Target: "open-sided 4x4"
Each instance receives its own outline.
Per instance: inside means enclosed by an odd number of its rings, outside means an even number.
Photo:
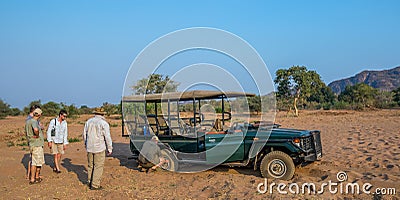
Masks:
[[[162,167],[172,171],[192,171],[187,166],[206,165],[216,165],[220,164],[231,166],[252,166],[255,170],[260,169],[262,177],[274,178],[288,180],[292,178],[295,172],[295,165],[318,160],[322,158],[322,148],[319,130],[302,130],[281,128],[276,124],[259,121],[251,122],[232,122],[232,113],[225,111],[225,100],[235,98],[251,97],[255,94],[236,92],[226,92],[195,90],[194,91],[128,96],[123,97],[122,103],[123,111],[123,136],[130,136],[130,149],[134,156],[138,157],[143,143],[154,135],[158,136],[161,142],[159,144],[162,150],[162,155],[169,161]],[[201,112],[201,104],[210,100],[215,100],[221,103],[222,110],[221,114],[211,113],[211,119],[209,113]],[[192,114],[182,113],[182,106],[192,106]]]

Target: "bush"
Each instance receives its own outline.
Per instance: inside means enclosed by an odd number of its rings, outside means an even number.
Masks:
[[[58,116],[58,114],[61,108],[60,104],[50,101],[51,102],[48,102],[42,106],[43,115],[46,116]]]
[[[330,103],[324,103],[321,105],[323,110],[330,110],[332,106],[332,104]]]
[[[215,112],[218,113],[222,113],[222,108],[220,107],[215,107]]]
[[[314,110],[318,110],[322,108],[321,104],[316,102],[308,102],[305,107],[305,109]]]
[[[338,101],[334,103],[331,107],[333,109],[339,110],[348,109],[352,109],[350,104],[346,102],[342,101]]]
[[[68,142],[70,143],[79,142],[81,141],[80,138],[68,138]]]
[[[62,109],[65,109],[67,111],[68,115],[68,117],[71,117],[69,118],[75,119],[79,117],[79,109],[73,104],[69,105],[69,106],[63,103],[61,103]]]
[[[85,105],[82,105],[79,109],[79,114],[92,114],[93,109],[92,109]]]
[[[2,119],[6,117],[7,115],[8,117],[9,108],[10,110],[10,105],[9,105],[1,100],[0,101],[0,119]]]
[[[0,119],[4,119],[7,116],[17,116],[21,114],[21,111],[17,108],[10,108],[10,105],[6,103],[2,100],[0,98]]]
[[[28,115],[30,112],[30,107],[33,105],[37,105],[41,107],[42,107],[41,100],[35,100],[37,101],[33,101],[26,107],[24,107],[23,112],[24,114]]]

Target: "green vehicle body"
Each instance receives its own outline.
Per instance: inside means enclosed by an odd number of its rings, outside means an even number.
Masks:
[[[262,122],[248,123],[235,123],[227,129],[219,131],[205,131],[193,129],[193,127],[189,127],[189,132],[196,133],[192,137],[174,134],[171,128],[167,127],[163,127],[157,122],[153,133],[148,133],[151,128],[150,118],[155,118],[159,115],[149,115],[142,123],[137,123],[129,124],[133,121],[126,120],[123,116],[123,131],[129,125],[130,134],[122,134],[130,137],[130,149],[134,157],[138,157],[143,143],[151,138],[155,133],[161,141],[160,146],[174,164],[172,169],[168,169],[175,171],[186,171],[178,168],[179,165],[186,163],[210,165],[226,165],[234,167],[253,167],[255,170],[259,168],[263,176],[284,179],[290,179],[294,174],[294,165],[319,160],[322,156],[322,148],[320,136],[320,132],[316,130],[302,130],[282,128],[278,125],[272,124],[259,128]],[[163,134],[159,134],[161,129],[165,130]],[[130,103],[129,99],[122,103]],[[192,120],[196,118],[196,113]]]

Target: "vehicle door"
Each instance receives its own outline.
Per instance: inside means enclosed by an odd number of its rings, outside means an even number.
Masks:
[[[227,162],[240,161],[244,159],[244,134],[242,131],[230,132],[220,131],[222,132],[206,132],[205,138],[206,154],[206,159],[208,163],[216,163]]]

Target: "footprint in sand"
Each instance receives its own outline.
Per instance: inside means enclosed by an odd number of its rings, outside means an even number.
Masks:
[[[379,174],[379,175],[382,179],[386,181],[390,179],[389,178],[387,174]]]
[[[363,172],[363,178],[367,180],[371,180],[375,177],[377,176],[369,172],[365,172],[364,174]]]
[[[392,169],[394,166],[395,165],[389,164],[385,167],[388,169]]]

